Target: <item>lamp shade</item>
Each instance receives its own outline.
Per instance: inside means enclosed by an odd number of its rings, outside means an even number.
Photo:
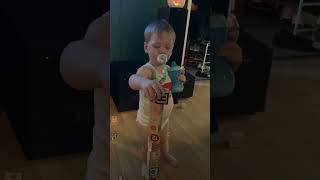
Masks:
[[[185,4],[185,0],[167,0],[168,6],[171,8],[183,8]]]

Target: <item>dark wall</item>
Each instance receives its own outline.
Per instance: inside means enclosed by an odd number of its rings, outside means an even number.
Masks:
[[[32,98],[29,103],[40,101],[56,100],[64,96],[69,96],[68,92],[73,91],[63,81],[59,73],[59,66],[60,56],[63,49],[69,42],[81,39],[85,33],[87,28],[91,21],[103,14],[109,7],[107,1],[98,0],[92,1],[74,1],[51,0],[35,2],[37,1],[16,3],[10,2],[1,7],[2,17],[2,37],[5,37],[6,41],[9,45],[2,43],[10,53],[6,51],[7,57],[3,59],[1,63],[7,64],[11,64],[9,68],[5,68],[7,79],[14,85],[11,89],[19,88],[19,93],[22,97],[21,102],[26,97]]]
[[[88,150],[90,149],[92,137],[93,113],[93,101],[92,92],[80,92],[73,89],[66,85],[59,73],[59,63],[61,54],[64,48],[69,42],[81,39],[84,35],[89,24],[95,19],[100,16],[109,9],[109,5],[107,1],[101,0],[93,0],[79,1],[71,0],[67,1],[57,0],[48,0],[39,2],[31,1],[18,3],[13,1],[1,6],[1,59],[0,63],[1,94],[0,103],[4,103],[5,109],[7,113],[19,140],[25,152],[29,158],[37,158],[66,153]]]
[[[114,61],[132,60],[137,61],[147,61],[148,57],[145,55],[143,47],[144,37],[143,35],[145,27],[152,21],[157,19],[158,9],[159,8],[167,5],[166,0],[162,0],[158,1],[154,0],[110,0],[111,8],[111,18],[110,22],[111,26],[110,33],[112,34],[111,39],[111,60]]]
[[[89,22],[105,12],[109,8],[109,4],[107,1],[97,0],[91,0],[79,1],[71,0],[67,1],[59,0],[49,0],[45,1],[32,1],[18,3],[13,1],[6,3],[6,5],[2,7],[2,11],[11,19],[25,39],[29,40],[62,39],[79,38],[79,35],[83,34]]]
[[[224,14],[226,17],[228,14],[229,4],[229,0],[212,0],[211,2],[212,10],[214,13],[219,14]]]

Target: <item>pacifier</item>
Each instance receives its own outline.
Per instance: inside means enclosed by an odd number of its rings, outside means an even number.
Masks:
[[[168,58],[166,54],[159,54],[157,57],[157,62],[161,64],[165,64],[167,62]]]

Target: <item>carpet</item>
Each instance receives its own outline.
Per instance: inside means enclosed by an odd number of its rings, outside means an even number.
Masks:
[[[221,130],[227,134],[234,131],[241,131],[246,135],[244,144],[239,149],[235,150],[214,151],[213,170],[215,180],[231,179],[246,180],[260,180],[279,179],[283,180],[302,179],[319,179],[320,175],[318,170],[320,166],[320,157],[318,152],[320,151],[319,136],[320,115],[319,110],[320,105],[319,101],[320,79],[320,74],[317,68],[320,64],[317,58],[309,59],[291,59],[287,61],[274,61],[268,92],[266,113],[258,113],[249,120],[239,121],[239,117],[233,117],[233,122],[222,124]]]

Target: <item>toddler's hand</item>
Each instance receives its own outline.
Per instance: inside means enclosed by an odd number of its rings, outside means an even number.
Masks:
[[[186,82],[185,71],[186,70],[182,70],[180,71],[179,80],[182,81],[184,84]]]
[[[145,79],[144,81],[143,79],[142,85],[142,89],[146,97],[150,99],[153,103],[156,99],[156,95],[161,96],[164,94],[164,90],[163,90],[161,85],[155,81],[153,80]]]

